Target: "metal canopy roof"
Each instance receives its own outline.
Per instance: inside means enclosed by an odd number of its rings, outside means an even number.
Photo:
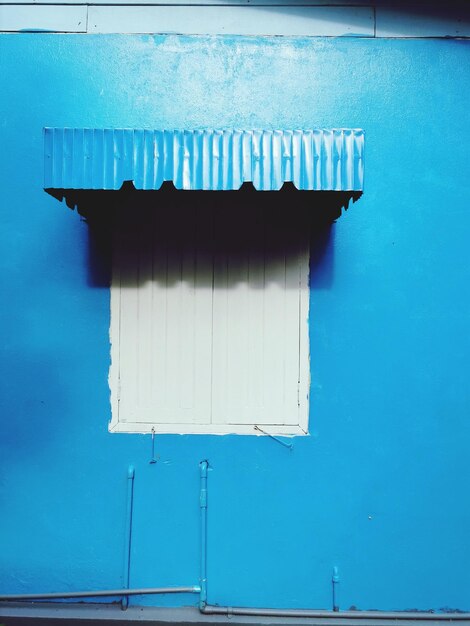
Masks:
[[[164,181],[172,181],[176,189],[193,190],[238,190],[244,182],[251,182],[257,190],[279,190],[285,182],[292,182],[298,190],[363,191],[363,165],[364,131],[357,129],[267,130],[169,130],[45,128],[45,189],[119,189],[125,181],[132,181],[136,189],[158,190]]]

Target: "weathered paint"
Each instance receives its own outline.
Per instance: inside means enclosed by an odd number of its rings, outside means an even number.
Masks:
[[[84,6],[55,6],[39,5],[35,6],[27,5],[19,5],[17,6],[13,5],[0,5],[0,31],[9,32],[25,31],[34,32],[46,31],[47,32],[64,32],[85,33],[87,30],[88,8]]]
[[[335,565],[341,574],[340,608],[383,609],[470,609],[468,524],[470,519],[468,446],[470,434],[468,305],[470,216],[465,204],[469,185],[466,177],[469,79],[468,43],[457,41],[336,40],[32,35],[0,37],[2,72],[1,124],[2,270],[1,455],[2,492],[0,589],[6,593],[121,587],[125,541],[127,469],[130,462],[136,467],[130,585],[134,587],[199,583],[199,462],[209,460],[207,595],[211,604],[331,608],[331,576]],[[331,229],[314,237],[311,266],[311,437],[297,438],[291,451],[267,437],[160,436],[155,439],[157,463],[149,464],[150,436],[109,434],[109,293],[86,222],[43,191],[43,126],[185,128],[212,127],[363,127],[368,137],[365,194]],[[135,600],[131,602],[195,604],[196,596]]]
[[[125,32],[136,33],[158,32],[162,33],[207,34],[275,35],[282,34],[289,36],[374,36],[374,13],[371,7],[309,7],[285,6],[281,8],[220,5],[202,7],[166,6],[145,7],[141,6],[125,7],[113,7],[89,6],[89,31],[93,33],[107,33],[120,32],[125,24]]]
[[[43,30],[59,32],[118,33],[232,34],[247,35],[390,37],[470,37],[470,10],[466,0],[449,0],[445,3],[433,2],[407,2],[403,0],[290,0],[231,0],[229,4],[224,0],[98,0],[92,4],[83,0],[18,0],[16,2],[0,0],[0,30],[17,32]]]

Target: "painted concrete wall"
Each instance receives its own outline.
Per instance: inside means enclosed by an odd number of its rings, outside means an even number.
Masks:
[[[381,609],[470,609],[468,462],[469,437],[469,255],[470,217],[468,209],[469,46],[461,41],[200,38],[164,36],[21,35],[0,37],[3,96],[1,100],[1,374],[1,439],[0,591],[7,593],[118,587],[122,584],[127,468],[131,462],[136,467],[131,586],[190,585],[198,583],[198,463],[204,458],[210,461],[208,594],[211,604],[331,608],[331,569],[340,568],[340,608]],[[170,127],[363,127],[367,133],[366,192],[333,227],[328,237],[311,252],[311,437],[297,438],[291,451],[264,436],[158,436],[158,463],[150,465],[150,437],[109,433],[109,289],[95,268],[87,223],[43,190],[42,128],[46,126]],[[136,600],[173,605],[196,603],[195,597]]]

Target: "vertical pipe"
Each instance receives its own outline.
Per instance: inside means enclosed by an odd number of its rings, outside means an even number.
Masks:
[[[199,605],[200,611],[204,609],[207,603],[207,478],[208,462],[205,460],[200,463],[200,549],[200,601]]]
[[[124,568],[124,588],[129,589],[130,581],[130,570],[131,548],[132,528],[133,506],[134,484],[135,470],[133,466],[129,464],[127,476],[127,497],[126,518],[125,541]],[[123,596],[121,600],[121,609],[126,610],[129,603],[129,596]]]
[[[332,608],[334,612],[338,612],[339,608],[338,585],[340,580],[337,566],[333,566],[332,585]]]

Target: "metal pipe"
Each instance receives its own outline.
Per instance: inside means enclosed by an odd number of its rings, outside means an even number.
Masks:
[[[98,590],[90,591],[62,592],[31,594],[18,594],[0,595],[0,601],[7,601],[40,600],[54,599],[108,597],[115,596],[146,595],[168,594],[191,593],[200,593],[200,586],[191,586],[189,587],[147,588],[135,589]]]
[[[199,607],[202,612],[206,606],[207,600],[207,477],[208,463],[206,459],[200,463],[200,590],[200,598]]]
[[[332,581],[332,609],[335,613],[339,611],[339,607],[338,590],[339,578],[338,567],[334,566],[333,570]]]
[[[426,620],[443,621],[466,620],[470,620],[470,613],[435,613],[413,612],[406,611],[400,612],[378,611],[335,611],[292,609],[276,609],[212,606],[207,604],[199,610],[206,615],[222,615],[231,616],[238,615],[242,616],[300,618],[330,618],[353,619],[357,620],[364,619],[384,620],[388,619],[399,620]]]
[[[127,495],[126,518],[125,543],[124,566],[124,585],[127,590],[130,585],[130,568],[131,550],[132,528],[133,506],[134,481],[135,475],[135,469],[131,464],[128,468],[127,479]],[[129,603],[129,598],[126,594],[121,600],[121,606],[122,610],[126,610]]]
[[[13,601],[27,601],[42,600],[107,597],[118,596],[122,596],[121,607],[126,610],[128,603],[128,597],[136,595],[176,594],[187,593],[192,593],[201,594],[201,589],[199,585],[184,587],[163,587],[130,589],[130,564],[132,529],[133,505],[135,470],[131,464],[128,469],[127,478],[126,536],[124,562],[124,589],[83,591],[67,592],[60,592],[25,594],[16,594],[0,595],[0,602]]]
[[[204,461],[200,463],[200,499],[201,521],[201,553],[200,600],[199,609],[202,614],[209,615],[268,617],[323,619],[339,618],[349,620],[397,620],[444,621],[461,621],[470,620],[470,612],[457,612],[440,613],[405,611],[340,611],[339,607],[337,586],[340,580],[337,566],[333,568],[332,584],[333,588],[333,610],[291,609],[253,608],[245,607],[215,606],[207,604],[207,474],[208,462]]]

